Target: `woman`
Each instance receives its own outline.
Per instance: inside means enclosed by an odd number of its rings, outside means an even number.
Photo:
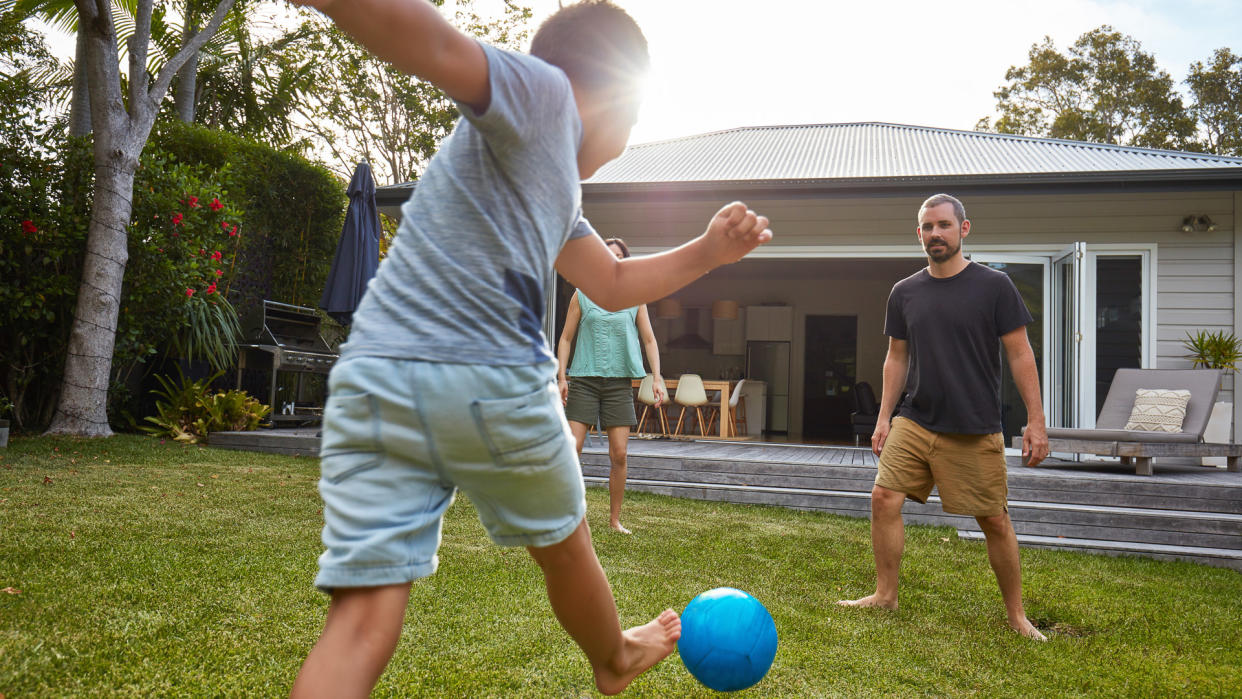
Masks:
[[[631,380],[645,375],[639,350],[640,338],[653,375],[653,390],[658,406],[666,399],[667,393],[660,371],[660,360],[656,341],[645,305],[614,312],[604,311],[578,290],[573,295],[567,312],[564,329],[558,343],[559,385],[567,416],[580,455],[588,429],[596,424],[597,416],[608,437],[611,466],[609,482],[611,528],[623,534],[631,533],[619,521],[624,492],[627,468],[627,446],[630,430],[636,423]],[[618,259],[629,257],[628,247],[621,238],[609,238],[605,242]],[[566,373],[570,348],[577,334],[573,363],[567,374],[574,379],[569,383]]]

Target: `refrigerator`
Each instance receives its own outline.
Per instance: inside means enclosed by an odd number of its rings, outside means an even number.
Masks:
[[[766,391],[763,432],[787,434],[789,430],[789,400],[791,343],[787,341],[759,341],[753,340],[746,343],[746,378],[764,382]]]

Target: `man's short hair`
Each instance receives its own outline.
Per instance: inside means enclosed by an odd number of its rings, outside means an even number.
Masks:
[[[940,193],[930,197],[924,201],[919,210],[918,217],[920,220],[925,210],[944,204],[951,204],[956,218],[959,225],[966,220],[966,214],[964,206],[960,200],[948,194]]]
[[[563,70],[574,86],[591,90],[632,90],[650,65],[647,41],[638,25],[625,11],[608,0],[584,0],[560,9],[545,20],[534,34],[529,53]]]

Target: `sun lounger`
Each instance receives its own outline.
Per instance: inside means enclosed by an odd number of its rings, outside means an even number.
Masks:
[[[1123,463],[1133,463],[1138,475],[1152,475],[1152,458],[1157,457],[1226,457],[1228,471],[1239,471],[1242,444],[1204,444],[1203,437],[1220,385],[1222,371],[1206,369],[1118,369],[1099,415],[1094,429],[1048,428],[1051,452],[1078,453],[1120,457]],[[1158,389],[1187,390],[1190,394],[1180,432],[1130,430],[1125,429],[1133,410],[1138,389]],[[1021,437],[1014,439],[1015,446],[1021,446]]]

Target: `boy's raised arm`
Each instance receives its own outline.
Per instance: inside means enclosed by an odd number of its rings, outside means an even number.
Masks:
[[[421,78],[437,86],[451,98],[467,105],[479,113],[485,112],[490,102],[490,92],[486,55],[476,40],[463,33],[441,16],[434,6],[425,0],[289,0],[295,4],[316,8],[332,19],[340,28],[373,54],[400,70]]]
[[[672,250],[652,255],[617,260],[598,236],[583,236],[569,241],[562,249],[556,261],[556,268],[565,279],[606,310],[615,311],[660,299],[688,284],[714,268],[737,261],[759,245],[773,239],[768,219],[750,210],[742,202],[734,202],[718,210],[702,235]]]

